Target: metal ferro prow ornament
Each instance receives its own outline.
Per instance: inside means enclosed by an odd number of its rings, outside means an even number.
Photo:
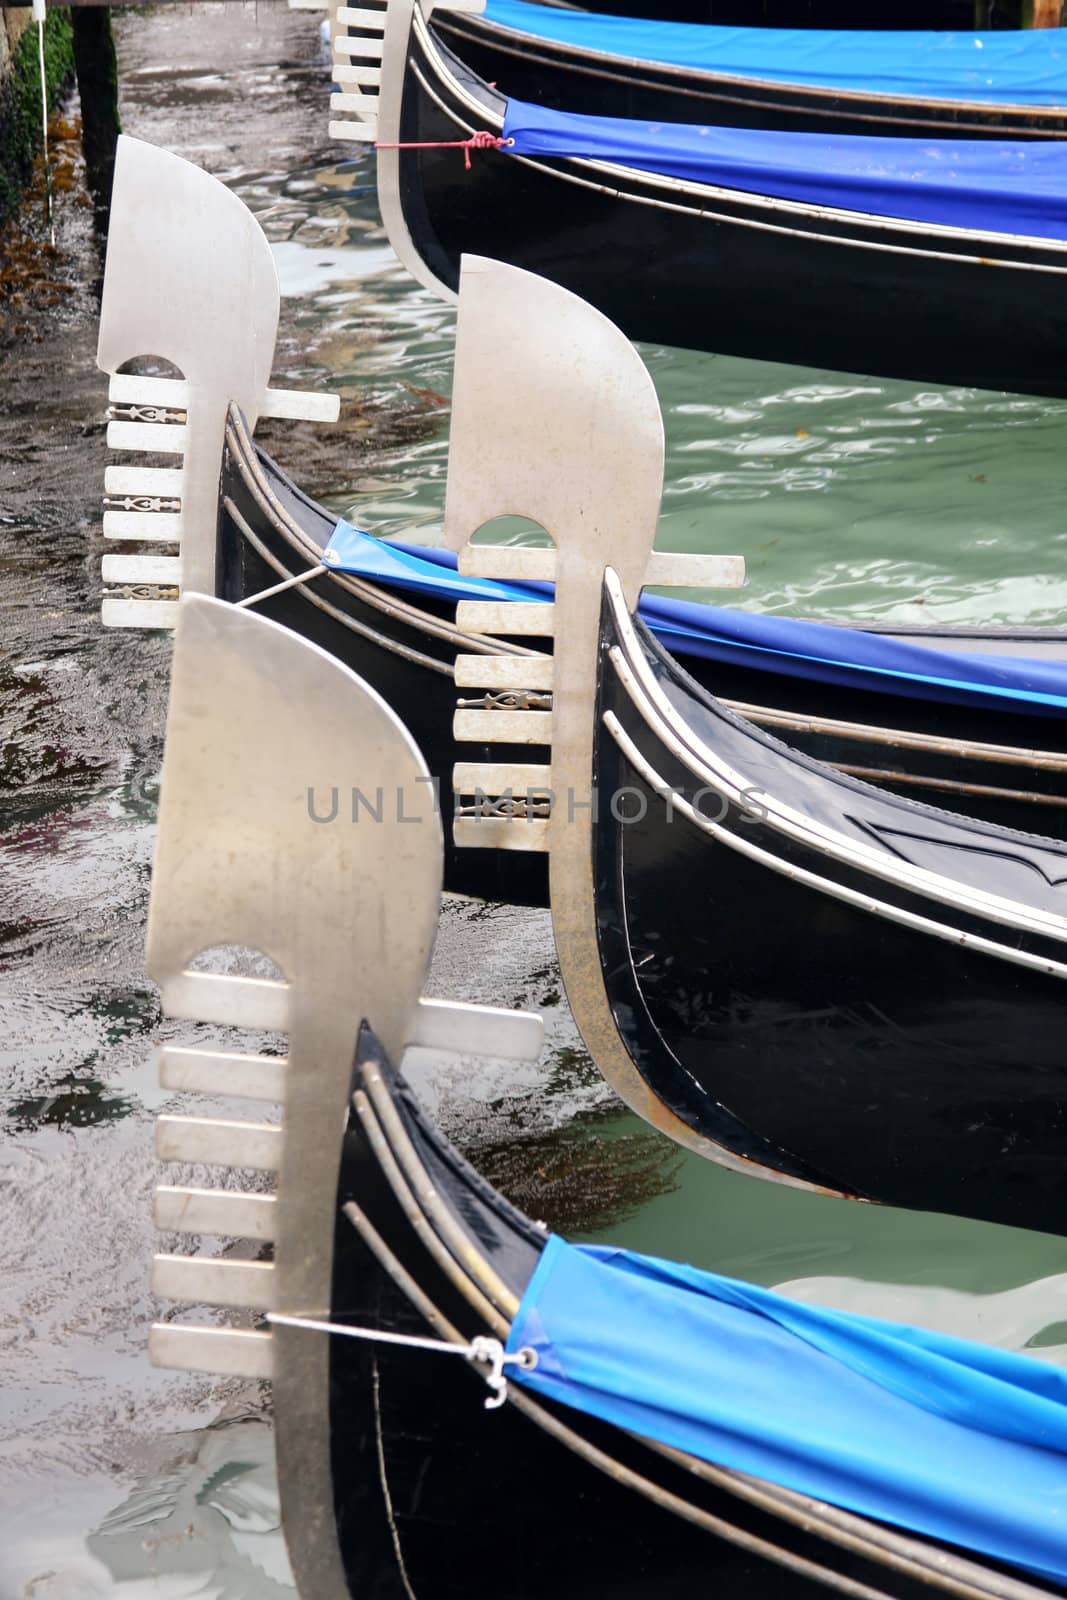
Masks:
[[[280,1313],[300,1320],[329,1318],[339,1163],[357,1035],[367,1021],[394,1062],[410,1043],[448,1052],[528,1059],[539,1054],[543,1025],[536,1015],[420,999],[437,925],[444,844],[432,783],[418,749],[391,709],[347,668],[319,648],[260,616],[196,594],[180,601],[145,962],[168,1015],[226,1027],[284,1032],[288,1049],[283,1057],[224,1049],[163,1047],[159,1074],[166,1089],[280,1104],[281,1122],[161,1115],[156,1129],[161,1160],[274,1175],[273,1192],[162,1185],[156,1195],[157,1225],[166,1232],[273,1242],[273,1257],[164,1254],[154,1261],[153,1290],[163,1298],[196,1305],[241,1308],[241,1316],[216,1325],[161,1321],[149,1336],[152,1360],[163,1366],[272,1380],[283,1519],[292,1565],[302,1594],[325,1600],[347,1596],[333,1522],[328,1409],[329,1338],[321,1332],[285,1323],[249,1327],[249,1313]],[[207,950],[236,944],[271,960],[280,975],[269,980],[199,971],[195,959]],[[330,821],[315,821],[310,792],[346,797]],[[356,791],[383,799],[372,811],[347,804]]]
[[[148,552],[103,557],[104,626],[160,628],[174,626],[178,591],[216,592],[216,494],[229,404],[239,405],[251,429],[261,416],[333,422],[338,417],[338,396],[269,388],[279,314],[279,282],[270,246],[256,218],[223,183],[182,158],[124,135],[118,144],[97,353],[98,366],[110,375],[107,445],[112,450],[178,457],[180,466],[114,465],[105,470],[104,537],[144,542]],[[179,370],[180,376],[140,376],[119,370],[138,358],[159,357]],[[176,544],[178,554],[158,553]]]
[[[457,846],[549,851],[553,926],[565,992],[586,1047],[609,1084],[634,1111],[683,1145],[740,1171],[751,1164],[689,1127],[647,1088],[619,1035],[604,986],[596,924],[593,870],[593,771],[599,622],[606,574],[612,571],[631,612],[644,584],[736,588],[745,581],[742,557],[653,552],[662,490],[664,447],[662,418],[652,379],[633,346],[604,315],[558,285],[503,263],[465,256],[461,277],[444,540],[456,552],[461,573],[495,579],[555,582],[555,602],[463,601],[457,608],[457,625],[473,633],[550,639],[552,653],[539,658],[459,656],[454,670],[461,696],[473,689],[551,692],[551,709],[457,709],[454,732],[459,740],[550,747],[550,762],[460,763],[453,774],[456,796],[477,797],[455,820]],[[500,515],[519,515],[538,523],[552,541],[550,548],[475,543],[478,530]]]
[[[400,261],[416,280],[447,301],[455,302],[456,294],[431,271],[412,240],[403,211],[400,194],[400,149],[403,96],[410,37],[416,13],[423,19],[440,10],[481,14],[487,0],[376,0],[357,8],[328,2],[333,81],[341,90],[330,95],[329,138],[373,145],[376,150],[376,184],[379,206],[389,240]]]

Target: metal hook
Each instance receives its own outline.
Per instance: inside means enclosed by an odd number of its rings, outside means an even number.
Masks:
[[[465,1353],[471,1362],[483,1368],[488,1367],[488,1371],[482,1371],[482,1375],[490,1391],[484,1402],[485,1409],[497,1409],[503,1405],[507,1397],[507,1381],[503,1371],[505,1362],[518,1365],[525,1370],[532,1370],[537,1364],[537,1354],[531,1347],[524,1347],[516,1354],[507,1354],[499,1340],[491,1336],[481,1335],[474,1337]]]

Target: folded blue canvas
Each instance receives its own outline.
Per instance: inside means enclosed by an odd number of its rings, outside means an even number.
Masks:
[[[670,1262],[607,1247],[573,1246],[554,1236],[547,1243],[512,1325],[507,1349],[534,1348],[539,1361],[532,1372],[509,1368],[513,1381],[547,1398],[699,1457],[1051,1578],[1067,1582],[1067,1372],[1025,1356],[912,1327],[798,1303],[768,1290]]]
[[[664,646],[680,657],[695,656],[806,679],[954,704],[1000,706],[1037,715],[1059,716],[1067,707],[1067,662],[941,651],[866,631],[643,594],[639,613]],[[551,601],[551,584],[503,582],[459,575],[453,552],[378,539],[340,520],[329,540],[330,568],[450,603],[464,600]]]
[[[1067,163],[1061,141],[934,140],[743,129],[668,122],[648,122],[559,111],[509,99],[503,130],[515,155],[595,159],[712,186],[876,215],[993,233],[1067,240]]]
[[[525,0],[487,0],[485,19],[499,26],[588,51],[771,82],[795,83],[886,95],[1023,105],[1067,105],[1067,43],[1059,29],[973,33],[846,30],[801,30],[713,26],[593,14],[533,4]]]

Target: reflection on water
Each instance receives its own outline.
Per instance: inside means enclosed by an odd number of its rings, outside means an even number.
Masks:
[[[838,1277],[827,1279],[812,1277],[779,1285],[782,1292],[812,1303],[831,1304],[842,1309],[893,1320],[916,1322],[928,1328],[1009,1349],[1039,1351],[1042,1360],[1067,1365],[1067,1282],[1067,1273],[1059,1273],[997,1293],[971,1294],[937,1285],[905,1286]]]
[[[88,1550],[120,1595],[142,1589],[147,1566],[152,1573],[153,1593],[174,1598],[209,1593],[218,1600],[281,1600],[294,1594],[281,1528],[271,1429],[263,1420],[247,1420],[213,1430],[191,1441],[188,1453],[166,1474],[138,1484],[123,1503],[108,1514],[87,1542]]]
[[[12,322],[0,300],[0,475],[0,804],[0,1118],[0,1234],[7,1244],[0,1318],[0,1600],[216,1596],[223,1600],[273,1600],[289,1591],[263,1393],[256,1387],[152,1371],[144,1355],[153,1181],[151,1117],[164,1105],[148,1047],[189,1032],[160,1020],[157,995],[143,972],[143,938],[169,650],[166,637],[101,633],[98,614],[104,387],[93,365],[95,253],[74,205],[60,215],[60,258],[47,271],[71,290],[36,316],[30,286]],[[1059,487],[1067,408],[1058,403],[921,387],[647,348],[667,418],[669,453],[661,546],[744,552],[751,582],[731,603],[810,613],[971,620],[1059,620],[1064,611],[1066,509]],[[448,900],[432,977],[435,994],[543,1009],[549,1040],[540,1064],[409,1060],[412,1081],[450,1133],[506,1191],[552,1226],[690,1260],[826,1303],[924,1323],[1061,1360],[1067,1337],[1067,1282],[1062,1242],[1038,1235],[845,1204],[724,1173],[665,1142],[618,1108],[582,1048],[561,1000],[547,915]],[[331,437],[277,424],[270,448],[341,513],[381,533],[437,539],[443,508],[453,313],[407,280],[381,235],[367,154],[337,162],[325,143],[325,78],[314,17],[262,0],[258,8],[221,4],[120,15],[124,126],[216,171],[264,218],[286,290],[277,375],[292,385],[330,380],[348,398],[345,426]]]
[[[653,1254],[678,1254],[707,1269],[780,1288],[801,1298],[893,1319],[926,1323],[929,1307],[931,1325],[1018,1348],[1033,1342],[1045,1324],[1062,1320],[1067,1292],[1067,1253],[1061,1238],[945,1216],[917,1213],[830,1198],[742,1177],[687,1153],[672,1182],[621,1227],[612,1226],[604,1236]],[[633,1118],[619,1119],[620,1133],[641,1126]],[[1020,1304],[1017,1326],[1007,1312],[1017,1296]]]

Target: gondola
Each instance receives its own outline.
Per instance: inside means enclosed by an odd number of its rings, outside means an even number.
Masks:
[[[381,1595],[545,1600],[609,1592],[635,1600],[740,1594],[1017,1600],[1064,1593],[1067,1553],[1054,1508],[1062,1467],[1061,1375],[1026,1357],[794,1304],[773,1293],[644,1257],[571,1248],[510,1206],[454,1152],[389,1066],[408,1041],[426,1036],[421,997],[437,918],[441,839],[418,782],[428,776],[406,732],[382,702],[322,651],[273,624],[200,595],[180,603],[146,960],[172,1016],[287,1028],[287,1058],[167,1046],[160,1067],[165,1089],[285,1102],[281,1124],[163,1114],[156,1128],[161,1160],[206,1163],[218,1172],[210,1187],[164,1182],[156,1192],[157,1225],[186,1246],[156,1256],[151,1285],[169,1311],[150,1331],[150,1354],[158,1365],[271,1380],[283,1524],[296,1583],[307,1600]],[[327,760],[340,778],[403,788],[424,826],[412,829],[391,813],[379,836],[308,828],[298,806],[301,780]],[[491,1055],[537,1048],[532,1018],[452,1006],[452,1044]],[[284,976],[270,984],[196,972],[194,953],[238,936],[276,961]],[[661,1414],[651,1375],[690,1395],[673,1420]],[[626,1391],[589,1387],[589,1357],[616,1366]],[[276,1175],[274,1188],[233,1189],[231,1176],[252,1166]],[[188,1251],[198,1234],[235,1241],[220,1255]],[[561,1272],[590,1276],[599,1293],[568,1294]],[[819,1426],[799,1428],[818,1378]],[[681,1296],[695,1322],[663,1314]],[[559,1321],[560,1288],[573,1313],[569,1330]]]
[[[333,99],[332,134],[378,144],[378,196],[393,248],[414,277],[447,296],[454,295],[463,252],[494,257],[548,276],[599,307],[631,337],[701,350],[875,374],[1042,394],[1063,394],[1067,319],[1061,287],[1067,267],[1066,183],[1057,144],[906,141],[636,122],[554,111],[500,95],[449,51],[418,7],[393,1],[383,53],[382,35],[333,39],[338,69],[381,80],[380,95],[355,84]],[[484,147],[464,153],[435,147],[472,141]],[[347,63],[351,52],[382,64]]]
[[[789,24],[775,27],[746,26],[752,19],[739,8],[722,17],[716,8],[680,23],[647,6],[638,17],[588,15],[524,0],[488,0],[482,13],[436,10],[430,28],[482,79],[518,99],[565,110],[640,119],[837,133],[974,138],[1061,138],[1067,135],[1067,64],[1054,29],[974,34],[973,12],[957,19],[955,33],[865,31],[871,27],[928,30],[938,25],[928,13],[909,21],[887,16],[821,22],[822,34]]]
[[[666,714],[651,691],[635,696],[649,732],[611,708],[656,778],[659,739],[677,764],[660,776],[679,783],[678,806],[655,795],[636,820],[626,809],[640,785],[602,786],[614,756],[604,731],[607,666],[599,681],[601,579],[609,567],[623,574],[624,597],[610,613],[623,647],[626,623],[650,568],[662,476],[662,425],[652,381],[632,346],[597,313],[553,284],[490,261],[471,261],[460,311],[445,529],[460,575],[488,581],[490,598],[462,598],[446,616],[321,569],[327,553],[313,541],[293,571],[266,571],[267,589],[243,593],[243,605],[290,601],[326,581],[301,624],[332,652],[370,664],[373,686],[422,717],[419,680],[439,696],[453,664],[461,704],[441,717],[434,758],[456,751],[450,812],[452,860],[472,859],[471,882],[517,889],[532,899],[543,885],[546,851],[554,930],[569,1001],[593,1060],[618,1093],[656,1127],[723,1164],[818,1188],[1053,1228],[1062,1225],[1055,1182],[1067,1088],[1050,1043],[1064,966],[1064,847],[1051,840],[949,815],[834,772],[752,730],[742,794],[770,787],[775,814],[755,820],[775,837],[757,850],[767,881],[749,885],[752,922],[735,950],[715,921],[722,845],[752,857],[749,811],[738,821],[737,846],[719,837],[735,791],[708,834],[696,790],[715,801],[699,709],[680,666],[662,691],[678,701]],[[383,799],[363,780],[346,787],[329,768],[306,779],[306,825],[337,829],[380,823]],[[743,1114],[717,1086],[716,1063],[743,1079],[753,1010],[765,982],[783,1042],[756,1054]],[[222,503],[235,528],[251,529],[257,494],[279,524],[300,495],[254,475]],[[506,510],[531,517],[557,542],[554,550],[470,544],[473,533]],[[803,1095],[787,1096],[777,1078],[807,1028],[811,1036]],[[816,820],[803,836],[805,862],[789,859],[798,842],[777,819],[812,812]],[[821,1004],[790,1010],[788,989],[795,966]],[[212,571],[218,551],[201,536],[190,552],[196,568]],[[507,584],[552,580],[556,595],[534,601]],[[594,381],[558,389],[553,377],[565,362]],[[810,940],[812,908],[840,934]],[[627,642],[630,677],[643,682],[641,650]],[[200,424],[226,409],[200,394]],[[133,599],[108,603],[152,609],[175,602]],[[797,948],[774,942],[793,917]],[[759,943],[760,907],[776,919]],[[768,976],[761,950],[779,955]]]
[[[270,268],[269,251],[258,228],[215,180],[162,151],[123,138],[103,304],[100,363],[113,374],[112,446],[184,452],[180,469],[109,467],[104,532],[115,539],[145,539],[153,553],[167,537],[179,542],[180,556],[107,555],[103,617],[109,625],[166,626],[174,615],[170,571],[184,570],[186,584],[256,608],[320,643],[377,687],[405,717],[438,780],[448,843],[445,878],[450,887],[503,900],[544,902],[547,894],[543,862],[529,857],[452,849],[452,769],[461,751],[453,735],[453,666],[457,654],[522,652],[524,647],[456,626],[457,599],[489,598],[495,590],[473,578],[461,583],[450,551],[379,542],[348,527],[349,569],[316,569],[344,526],[297,487],[252,439],[252,420],[268,410],[326,409],[327,397],[267,390],[261,325],[273,327],[277,295],[250,320],[205,316],[213,290],[194,276],[207,252],[177,245],[196,238],[188,204],[209,215],[220,258],[237,263],[255,238]],[[1064,831],[1067,743],[1062,730],[1067,629],[911,628],[890,631],[815,625],[645,596],[642,615],[691,674],[758,723],[781,731],[796,747],[878,783],[1010,827],[1059,836]],[[176,236],[165,260],[173,285],[149,262],[139,217],[147,194],[166,193]],[[199,378],[194,396],[176,380],[126,377],[119,369],[137,350],[173,352]],[[501,692],[483,710],[543,706],[545,695],[530,688],[533,697]],[[178,280],[196,286],[187,327],[176,316]],[[219,366],[218,349],[223,327],[237,347]],[[519,585],[516,597],[544,598],[545,587]],[[131,328],[133,284],[146,301]],[[150,491],[180,486],[185,496],[168,500]],[[256,372],[240,371],[251,350],[259,363]],[[130,400],[147,393],[158,400],[154,408]]]
[[[1067,831],[1067,721],[1057,704],[1025,698],[1025,683],[1055,685],[1067,653],[1067,632],[1059,629],[1013,630],[927,629],[884,632],[777,621],[760,650],[760,618],[648,597],[644,603],[649,622],[690,674],[762,726],[779,729],[794,747],[871,781],[1001,825],[1061,836]],[[515,902],[542,902],[547,892],[540,864],[451,849],[452,767],[464,752],[453,736],[455,657],[475,651],[508,655],[529,647],[456,627],[456,595],[478,599],[477,579],[462,585],[442,550],[354,540],[349,572],[325,570],[318,577],[273,594],[268,591],[320,563],[339,526],[334,515],[301,492],[253,438],[238,409],[231,408],[226,430],[219,500],[219,596],[235,603],[255,601],[257,609],[321,644],[374,685],[404,715],[439,782],[447,835],[446,881],[451,888]],[[544,709],[550,698],[531,688],[469,698],[470,709]],[[706,636],[722,625],[721,641],[682,631],[691,618],[703,623]],[[823,677],[815,657],[800,646],[823,641]],[[515,585],[516,597],[538,600],[538,587]],[[997,693],[1016,684],[1022,697],[1016,700]],[[793,639],[792,661],[778,646]],[[993,668],[984,685],[979,666]]]
[[[541,524],[554,540],[554,552],[521,552],[557,583],[551,616],[521,603],[459,609],[459,620],[552,641],[553,708],[547,730],[529,710],[504,721],[500,755],[458,766],[453,782],[461,795],[480,797],[454,825],[459,846],[547,851],[556,949],[570,1006],[594,1061],[623,1098],[663,1130],[727,1163],[881,1201],[1058,1230],[1067,1224],[1059,1176],[1067,1114],[1067,1072],[1056,1021],[1067,998],[1067,848],[1052,840],[962,818],[830,770],[723,707],[634,621],[657,515],[661,476],[654,391],[631,346],[556,286],[489,262],[470,263],[461,302],[445,531],[463,572],[498,572],[495,549],[469,541],[503,507]],[[542,397],[515,394],[516,352],[505,371],[486,364],[518,299],[540,361],[603,362],[604,381],[596,400],[574,388]],[[550,741],[550,759],[538,768],[512,759],[527,717],[533,738]],[[458,674],[466,684],[493,682],[501,667],[480,659]],[[459,737],[487,738],[492,725],[459,716]]]
[[[1067,994],[1067,853],[1062,846],[951,817],[824,769],[728,712],[659,651],[609,588],[603,626],[595,760],[604,801],[594,823],[596,921],[607,1001],[625,1047],[648,1088],[690,1126],[747,1155],[752,1127],[766,1140],[758,1157],[779,1170],[885,1201],[1059,1231],[1067,1224],[1060,1173],[1067,1123],[1067,1072],[1058,1032]]]

